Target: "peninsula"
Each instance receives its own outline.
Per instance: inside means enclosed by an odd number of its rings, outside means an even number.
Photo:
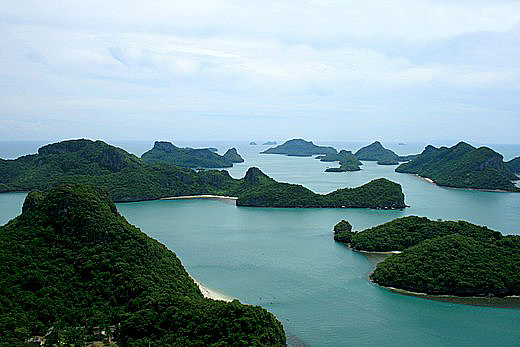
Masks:
[[[213,346],[234,345],[238,341],[245,345],[285,346],[286,342],[283,326],[273,315],[261,307],[241,304],[238,300],[229,302],[206,299],[174,253],[130,224],[118,212],[114,204],[102,190],[82,185],[63,185],[46,192],[31,192],[24,201],[22,214],[0,228],[0,285],[2,289],[0,317],[0,344],[7,346],[21,346],[37,336],[44,337],[46,345],[61,344],[85,345],[87,341],[103,344],[103,339],[110,339],[122,346],[153,346],[188,345]]]
[[[500,297],[520,294],[520,278],[517,271],[520,266],[520,236],[512,235],[505,236],[484,226],[479,226],[463,221],[432,221],[423,217],[410,216],[401,218],[360,232],[352,232],[342,220],[335,228],[335,240],[350,244],[353,250],[376,252],[402,252],[390,256],[378,264],[370,276],[371,280],[380,285],[418,293],[435,295],[478,296],[495,296]]]
[[[422,177],[428,178],[438,185],[443,186],[459,188],[485,189],[489,190],[520,191],[511,181],[520,179],[511,171],[516,169],[515,160],[508,163],[504,163],[503,156],[487,147],[476,148],[464,142],[461,142],[450,148],[444,147],[438,148],[428,145],[420,155],[411,161],[402,164],[395,169],[396,172],[417,174]]]
[[[280,154],[290,156],[299,156],[306,157],[316,155],[334,154],[338,151],[332,147],[317,146],[310,141],[306,141],[302,139],[293,139],[285,142],[285,143],[261,152],[261,154]]]
[[[0,192],[15,191],[45,190],[63,183],[81,183],[90,184],[105,189],[112,199],[119,202],[149,200],[179,196],[210,195],[219,195],[237,197],[237,205],[246,206],[277,207],[361,207],[387,209],[404,208],[404,196],[400,185],[385,179],[378,179],[357,188],[346,188],[324,195],[316,194],[303,186],[277,182],[256,168],[250,168],[243,179],[233,179],[227,171],[207,170],[196,172],[195,170],[162,163],[148,163],[124,150],[99,141],[82,139],[65,141],[45,146],[39,149],[37,154],[24,156],[14,160],[0,160]]]

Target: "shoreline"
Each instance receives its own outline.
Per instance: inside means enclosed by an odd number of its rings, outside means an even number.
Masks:
[[[493,189],[479,188],[459,187],[455,187],[443,185],[440,185],[430,178],[422,176],[418,175],[420,174],[414,174],[410,173],[408,174],[414,175],[422,179],[439,187],[444,188],[454,189],[461,190],[468,190],[473,191],[490,192],[511,193],[515,193],[515,191],[512,191],[500,189]],[[517,182],[516,184],[514,180],[513,183],[514,185],[520,188],[520,185],[519,187]],[[515,181],[520,183],[520,180],[519,181]]]
[[[190,195],[182,196],[166,197],[158,199],[160,200],[173,200],[192,199],[208,199],[227,200],[231,200],[235,201],[238,200],[238,197],[225,196],[217,195],[201,194],[203,195]]]
[[[370,277],[379,262],[384,261],[384,259],[393,254],[398,254],[402,251],[379,252],[361,251],[354,250],[349,247],[353,252],[358,252],[366,256],[368,260],[372,263],[372,269],[368,272],[367,277],[369,282],[381,288],[395,293],[429,300],[453,303],[466,305],[486,307],[505,308],[520,309],[520,295],[514,295],[502,297],[486,296],[460,296],[447,294],[437,295],[411,291],[394,287],[383,286],[371,280]]]
[[[219,292],[204,286],[198,281],[192,278],[195,283],[199,288],[204,297],[204,298],[209,299],[222,301],[229,302],[233,301],[234,299],[223,294]]]

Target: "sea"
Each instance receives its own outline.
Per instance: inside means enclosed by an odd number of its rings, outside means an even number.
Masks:
[[[144,232],[163,243],[179,257],[189,273],[204,286],[247,304],[262,306],[274,314],[284,325],[290,346],[520,346],[520,309],[476,306],[404,295],[379,287],[367,279],[374,265],[374,260],[332,240],[332,227],[342,219],[348,220],[355,230],[361,230],[404,216],[415,215],[437,220],[464,220],[508,234],[520,234],[520,193],[479,191],[439,187],[415,175],[395,173],[395,166],[381,166],[373,162],[364,162],[360,172],[326,173],[325,169],[338,163],[325,163],[310,157],[294,157],[259,153],[270,146],[248,144],[244,142],[195,142],[185,141],[174,144],[184,147],[216,147],[222,155],[229,147],[235,147],[246,161],[227,170],[235,178],[243,177],[249,167],[256,166],[278,181],[301,184],[316,192],[325,193],[341,188],[358,186],[376,178],[384,177],[402,185],[408,207],[402,210],[270,208],[238,207],[233,202],[224,200],[163,200],[117,204],[118,211]],[[20,213],[26,193],[0,193],[0,225],[5,223]],[[8,159],[36,152],[43,142],[0,142],[0,158]],[[154,145],[150,141],[112,141],[111,143],[139,156]],[[400,155],[420,153],[426,143],[382,143]],[[520,155],[520,145],[472,144],[476,146],[487,145],[503,155],[506,161]],[[352,142],[317,142],[317,144],[355,151],[368,143]],[[456,143],[435,143],[451,146]]]

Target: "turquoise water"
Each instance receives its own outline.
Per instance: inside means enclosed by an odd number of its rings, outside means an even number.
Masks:
[[[364,255],[353,252],[332,240],[332,226],[341,219],[348,219],[356,229],[362,229],[410,214],[446,219],[463,219],[507,233],[520,234],[520,194],[475,191],[440,188],[415,176],[395,173],[392,166],[379,166],[374,163],[365,163],[362,171],[353,173],[324,173],[323,169],[335,163],[323,163],[311,158],[292,158],[275,155],[258,155],[266,146],[244,146],[237,147],[246,162],[234,166],[229,172],[235,177],[241,177],[249,166],[257,166],[278,180],[302,184],[318,192],[327,192],[344,186],[356,186],[378,177],[386,177],[402,184],[409,207],[401,211],[387,211],[356,209],[277,209],[238,207],[229,202],[206,200],[170,200],[117,204],[119,211],[132,223],[176,252],[192,276],[208,287],[249,304],[260,305],[272,311],[284,325],[292,343],[314,346],[376,345],[381,346],[476,346],[507,346],[520,344],[520,310],[469,306],[428,300],[396,294],[371,284],[366,278],[373,265]],[[3,223],[20,212],[25,194],[0,194],[0,222]],[[511,146],[510,156],[520,155],[520,146]],[[405,150],[410,145],[401,147],[400,154],[409,154]],[[358,147],[338,147],[354,150]]]

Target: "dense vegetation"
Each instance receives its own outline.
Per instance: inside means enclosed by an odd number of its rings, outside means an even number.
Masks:
[[[223,157],[225,159],[232,163],[240,163],[244,162],[244,160],[238,153],[235,147],[227,150]]]
[[[233,156],[233,152],[229,153],[227,158],[216,153],[209,148],[198,149],[188,148],[180,148],[173,145],[172,143],[163,141],[156,141],[152,149],[144,153],[141,157],[145,162],[156,163],[164,163],[183,167],[196,168],[227,168],[233,166],[233,161],[230,160],[231,156],[235,159],[238,157]],[[235,149],[236,156],[238,154]]]
[[[416,158],[396,168],[396,172],[411,173],[432,179],[437,184],[443,186],[462,188],[487,189],[496,189],[510,191],[520,191],[511,181],[518,178],[503,161],[503,157],[491,149],[486,147],[476,148],[464,142],[460,143],[450,148],[445,147],[437,148],[430,145]]]
[[[121,149],[109,145],[101,141],[73,140],[53,144],[40,148],[38,154],[21,157],[15,160],[0,160],[0,191],[19,191],[44,190],[63,183],[80,183],[91,184],[105,189],[114,201],[128,201],[149,200],[172,196],[206,194],[229,195],[238,196],[238,205],[278,207],[341,207],[404,208],[404,200],[400,185],[385,180],[378,184],[345,190],[350,193],[321,196],[301,186],[277,182],[262,174],[265,178],[252,185],[249,178],[255,176],[258,169],[250,169],[244,179],[233,179],[227,171],[206,170],[198,172],[191,169],[165,164],[147,163]]]
[[[309,156],[326,154],[338,152],[332,147],[317,146],[310,141],[306,141],[302,139],[293,139],[287,141],[283,144],[266,150],[260,153],[267,154],[281,154],[291,156]]]
[[[107,194],[98,189],[80,185],[64,185],[45,193],[31,192],[26,199],[21,215],[0,228],[0,346],[23,346],[29,337],[47,335],[47,343],[81,344],[87,340],[97,339],[96,330],[110,331],[121,346],[175,345],[184,346],[223,345],[286,345],[283,328],[273,315],[259,307],[243,305],[236,301],[228,303],[205,299],[174,253],[127,222],[117,211]]]
[[[433,221],[423,217],[410,216],[401,218],[360,232],[351,232],[349,222],[342,221],[334,227],[334,237],[336,241],[348,243],[354,250],[373,251],[402,251],[402,253],[390,256],[377,265],[371,276],[372,280],[380,285],[429,294],[447,294],[464,296],[473,295],[487,295],[500,296],[520,294],[520,236],[505,236],[484,226],[479,226],[463,221]]]
[[[351,239],[354,234],[354,232],[352,232],[352,226],[349,222],[345,220],[342,220],[334,226],[334,240],[340,242],[346,243],[350,243]]]
[[[351,151],[342,150],[337,153],[331,153],[324,155],[315,157],[319,160],[325,162],[330,162],[339,161],[341,167],[333,168],[328,168],[324,171],[329,172],[338,172],[355,171],[359,171],[362,164],[358,159]]]
[[[384,165],[393,165],[399,163],[399,156],[392,151],[383,147],[379,141],[376,141],[371,144],[360,149],[354,154],[360,160],[373,161],[377,161],[377,164]]]
[[[356,232],[352,237],[351,242],[351,247],[356,250],[373,251],[401,251],[409,247],[416,245],[422,241],[440,236],[444,236],[452,234],[459,234],[483,241],[487,241],[493,239],[498,239],[502,236],[499,232],[493,231],[484,226],[479,226],[463,221],[432,221],[425,217],[409,216],[396,219],[378,226],[370,228],[360,232]]]
[[[415,246],[406,249],[403,253],[390,256],[382,262],[378,264],[371,276],[372,280],[380,285],[398,288],[416,292],[439,295],[446,294],[464,296],[495,296],[520,295],[520,236],[508,236],[484,241],[459,234],[452,234],[426,240]]]
[[[505,163],[511,172],[518,174],[520,174],[520,157],[517,157]]]
[[[306,188],[300,185],[277,182],[256,168],[250,168],[242,180],[242,184],[239,189],[237,205],[242,206],[275,207],[344,207],[397,209],[405,207],[404,200],[404,195],[399,184],[383,179],[377,179],[357,188],[349,188],[339,189],[333,192],[326,194],[317,194]]]

